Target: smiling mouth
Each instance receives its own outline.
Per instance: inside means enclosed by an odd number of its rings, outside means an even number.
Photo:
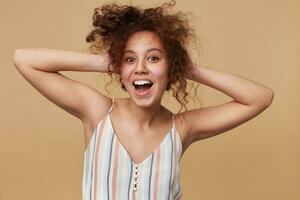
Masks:
[[[152,88],[153,83],[149,83],[151,84],[137,85],[133,84],[133,86],[134,86],[137,93],[140,94],[145,94],[149,89],[150,91],[151,86]]]

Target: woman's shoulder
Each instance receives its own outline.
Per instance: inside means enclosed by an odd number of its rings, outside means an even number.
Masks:
[[[181,139],[183,151],[184,152],[188,147],[191,143],[191,139],[188,134],[188,130],[186,122],[184,117],[185,113],[183,111],[182,113],[178,113],[174,114],[174,116],[175,128]]]

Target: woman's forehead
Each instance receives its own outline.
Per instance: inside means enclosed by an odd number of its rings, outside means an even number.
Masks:
[[[158,51],[162,53],[164,52],[161,42],[159,38],[155,33],[148,31],[141,31],[143,32],[138,32],[132,35],[128,40],[125,48],[124,53],[128,52],[132,52],[132,53],[136,52],[145,51],[149,52],[150,51]]]

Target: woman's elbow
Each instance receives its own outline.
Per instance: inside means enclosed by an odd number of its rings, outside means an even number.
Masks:
[[[24,65],[26,61],[26,49],[24,48],[18,48],[20,49],[15,49],[13,55],[13,61],[16,67],[19,67]]]
[[[263,104],[265,107],[269,107],[272,103],[274,98],[274,91],[272,89],[268,89],[266,92],[266,93],[263,99],[265,100],[263,100]]]

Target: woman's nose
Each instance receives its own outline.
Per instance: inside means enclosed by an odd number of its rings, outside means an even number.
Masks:
[[[140,73],[144,72],[144,73],[148,72],[148,70],[145,62],[143,61],[141,61],[137,63],[135,69],[135,73]]]

